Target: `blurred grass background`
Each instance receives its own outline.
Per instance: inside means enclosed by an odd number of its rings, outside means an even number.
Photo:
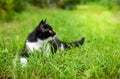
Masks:
[[[120,9],[119,4],[120,6],[120,0],[16,0],[18,1],[14,0],[0,0],[0,19],[9,21],[9,20],[13,19],[14,15],[16,12],[19,13],[20,13],[25,10],[27,6],[33,5],[40,8],[44,8],[48,9],[55,8],[61,8],[67,10],[71,10],[76,9],[76,5],[80,5],[79,4],[81,5],[96,4],[95,6],[97,5],[106,6],[104,7],[110,9],[108,10],[114,9],[118,9],[118,10]]]

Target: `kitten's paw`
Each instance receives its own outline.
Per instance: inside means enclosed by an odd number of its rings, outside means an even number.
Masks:
[[[23,67],[27,66],[27,59],[25,58],[20,58],[20,62],[22,66]]]

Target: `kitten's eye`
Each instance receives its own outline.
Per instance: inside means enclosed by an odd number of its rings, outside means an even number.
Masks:
[[[51,29],[50,31],[49,29],[49,33],[52,33]]]

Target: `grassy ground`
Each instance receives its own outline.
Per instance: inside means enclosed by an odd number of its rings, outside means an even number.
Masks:
[[[13,21],[6,23],[8,22],[0,22],[0,78],[5,79],[9,78],[12,79],[66,79],[120,79],[120,25],[120,12],[118,11],[110,11],[106,9],[102,9],[105,7],[96,8],[98,7],[95,7],[83,6],[81,7],[80,7],[76,10],[70,11],[58,10],[52,9],[54,10],[40,10],[37,8],[32,7],[20,14],[16,14],[15,18]],[[24,68],[20,66],[19,59],[19,54],[23,48],[24,42],[27,36],[36,26],[41,20],[42,19],[43,19],[47,18],[47,22],[52,26],[57,33],[57,35],[60,39],[68,42],[81,39],[84,36],[86,40],[83,46],[78,48],[74,48],[65,52],[60,52],[56,54],[52,55],[48,58],[45,57],[40,54],[36,54],[30,57],[29,60],[28,66]]]

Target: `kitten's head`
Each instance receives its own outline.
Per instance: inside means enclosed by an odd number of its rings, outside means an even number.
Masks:
[[[39,24],[36,29],[36,34],[39,39],[44,40],[50,40],[54,39],[54,38],[56,34],[53,30],[51,26],[47,24],[46,23],[46,19],[44,20],[42,20]]]

